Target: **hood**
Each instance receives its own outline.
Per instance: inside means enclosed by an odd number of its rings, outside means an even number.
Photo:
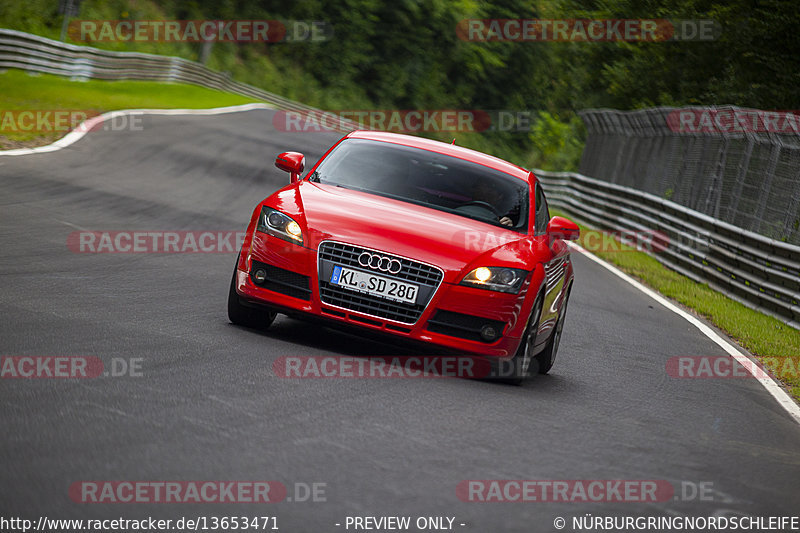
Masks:
[[[521,253],[521,248],[535,245],[527,235],[453,214],[405,202],[335,186],[303,181],[292,187],[282,190],[269,203],[289,214],[299,216],[301,225],[306,229],[308,236],[307,247],[316,249],[323,240],[334,240],[396,254],[438,266],[445,271],[445,280],[451,282],[469,266],[519,266],[521,258],[530,255]]]

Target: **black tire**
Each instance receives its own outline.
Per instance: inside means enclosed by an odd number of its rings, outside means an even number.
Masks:
[[[535,344],[541,315],[542,305],[542,298],[538,296],[527,323],[523,339],[511,361],[504,364],[499,364],[496,368],[502,381],[515,385],[520,385],[528,375],[531,364],[535,361],[531,354]]]
[[[555,361],[560,343],[564,323],[566,315],[569,298],[569,292],[568,292],[557,323],[552,335],[545,348],[541,353],[536,356],[537,365],[539,374],[547,374],[552,367]]]
[[[237,292],[235,287],[236,281],[236,268],[235,266],[231,281],[228,298],[228,316],[231,323],[249,328],[266,329],[272,324],[276,317],[276,313],[268,310],[243,305]]]

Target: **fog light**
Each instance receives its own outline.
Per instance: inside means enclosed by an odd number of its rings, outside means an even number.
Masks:
[[[480,333],[482,338],[487,341],[491,341],[495,340],[498,334],[496,330],[493,326],[489,325],[484,325],[481,329]]]
[[[258,268],[254,273],[254,281],[258,284],[259,284],[263,283],[266,278],[266,271],[263,269]]]

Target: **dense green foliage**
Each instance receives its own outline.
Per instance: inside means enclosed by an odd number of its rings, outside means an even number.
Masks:
[[[333,39],[323,42],[214,44],[207,66],[229,72],[237,79],[327,109],[471,109],[532,111],[535,119],[530,132],[458,133],[459,143],[490,151],[524,165],[566,170],[576,168],[581,149],[582,125],[575,112],[588,107],[638,108],[658,105],[729,104],[767,109],[796,109],[800,92],[800,13],[794,0],[496,0],[481,2],[473,0],[324,0],[164,0],[83,0],[78,19],[266,19],[327,21],[334,29]],[[455,30],[459,21],[472,18],[613,19],[625,18],[712,19],[720,30],[714,41],[693,42],[472,42],[460,40]],[[57,0],[14,0],[0,4],[0,25],[57,38],[61,23]],[[96,43],[102,48],[139,50],[199,59],[200,43],[111,43]]]

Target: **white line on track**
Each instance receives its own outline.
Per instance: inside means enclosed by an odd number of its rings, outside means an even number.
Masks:
[[[763,372],[758,364],[740,351],[737,346],[722,337],[704,323],[682,309],[657,292],[651,289],[611,264],[589,252],[579,245],[569,241],[569,245],[579,250],[585,256],[636,288],[666,308],[675,313],[697,328],[702,333],[719,346],[750,372],[753,376],[775,399],[782,408],[793,418],[795,422],[800,423],[800,407],[782,387],[779,383]]]
[[[250,103],[241,105],[207,109],[138,109],[111,111],[91,118],[85,121],[63,137],[55,142],[46,146],[0,151],[0,156],[12,156],[51,152],[62,149],[73,144],[82,138],[96,126],[106,121],[119,117],[133,115],[194,115],[203,116],[248,111],[260,109],[274,109],[274,106],[262,103]]]

